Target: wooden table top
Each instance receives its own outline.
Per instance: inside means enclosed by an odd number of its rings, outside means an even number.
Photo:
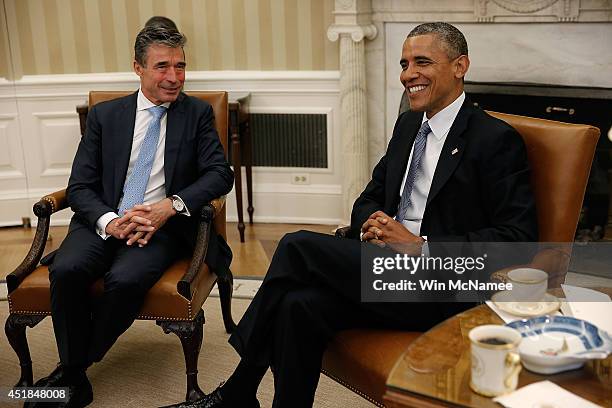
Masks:
[[[438,406],[482,407],[501,407],[497,403],[472,391],[469,386],[471,366],[470,343],[467,335],[472,328],[485,324],[503,324],[502,320],[487,305],[480,305],[457,315],[441,323],[425,333],[412,343],[395,365],[387,381],[387,392],[384,399],[390,407],[411,406],[433,407]],[[531,372],[523,368],[519,376],[519,388],[534,382],[549,380],[578,395],[604,407],[612,407],[612,355],[605,360],[596,360],[588,362],[582,369],[551,375],[542,375]],[[603,292],[611,293],[610,287]]]

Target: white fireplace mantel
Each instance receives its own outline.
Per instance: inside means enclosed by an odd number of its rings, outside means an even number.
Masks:
[[[611,21],[611,6],[609,1],[597,0],[372,0],[372,20],[376,22],[417,22],[436,21],[459,22],[519,22],[526,23],[549,22],[606,22]]]

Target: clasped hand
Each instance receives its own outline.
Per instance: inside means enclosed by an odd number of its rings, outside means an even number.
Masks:
[[[106,226],[106,233],[113,236],[114,238],[122,240],[127,239],[127,245],[132,245],[137,242],[140,247],[145,246],[156,232],[160,229],[175,212],[172,207],[172,200],[165,198],[153,204],[143,204],[137,205],[125,212],[123,216],[114,219]]]
[[[424,239],[413,234],[399,222],[386,214],[382,211],[375,211],[362,226],[361,231],[363,233],[362,240],[383,247],[389,246],[394,250],[398,252],[419,256]]]

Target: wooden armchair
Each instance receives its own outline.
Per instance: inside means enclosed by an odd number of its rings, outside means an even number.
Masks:
[[[549,287],[559,287],[564,280],[571,253],[571,243],[575,233],[593,157],[599,134],[599,129],[586,125],[577,125],[493,112],[488,113],[512,125],[522,136],[526,144],[531,171],[531,182],[535,196],[538,216],[539,238],[541,242],[558,243],[556,247],[547,249],[537,254],[532,263],[534,267],[562,271],[562,274],[550,275]],[[392,330],[368,330],[361,329],[343,331],[337,334],[328,346],[323,359],[322,372],[366,399],[379,406],[384,406],[383,398],[387,377],[399,357],[421,333]],[[349,229],[339,229],[337,235],[344,236]]]
[[[186,400],[193,400],[204,396],[197,382],[197,362],[203,338],[204,313],[201,307],[216,282],[219,288],[222,311],[226,331],[230,333],[236,327],[231,316],[232,279],[231,272],[224,278],[218,278],[204,262],[212,225],[217,233],[226,236],[226,215],[225,200],[223,196],[211,202],[201,210],[196,246],[191,259],[181,259],[169,268],[147,294],[138,319],[156,320],[165,333],[175,333],[181,340],[186,364],[187,386]],[[32,365],[26,335],[26,327],[33,327],[51,313],[48,268],[39,264],[46,243],[52,214],[68,207],[65,189],[46,196],[34,205],[33,211],[38,218],[37,230],[29,252],[23,261],[7,278],[10,315],[6,321],[5,330],[9,342],[18,356],[21,368],[21,377],[15,386],[31,386],[33,382]],[[215,116],[216,129],[227,154],[228,97],[226,92],[190,92],[189,94],[206,101],[212,105]],[[130,92],[91,92],[89,96],[89,106],[123,96]],[[92,294],[100,296],[104,287],[101,279],[92,285]],[[87,110],[79,107],[82,125]]]

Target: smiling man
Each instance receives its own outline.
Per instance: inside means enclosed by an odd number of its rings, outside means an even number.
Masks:
[[[44,387],[69,387],[70,400],[66,406],[83,407],[93,400],[92,388],[85,371],[92,363],[100,361],[116,340],[133,322],[148,291],[170,264],[193,249],[196,240],[198,217],[194,217],[206,203],[229,192],[233,183],[233,176],[214,126],[214,117],[211,105],[182,93],[185,76],[184,36],[174,29],[151,25],[139,32],[135,42],[134,70],[140,78],[140,89],[131,95],[92,106],[88,115],[86,132],[80,143],[74,160],[67,190],[67,199],[74,213],[67,236],[56,253],[46,259],[50,273],[52,319],[60,360],[57,369],[34,385]],[[221,236],[212,233],[206,261],[215,272],[225,272],[231,260],[231,251]],[[104,278],[104,293],[94,307],[89,296],[91,284],[99,278]]]
[[[296,408],[312,406],[326,344],[337,331],[353,328],[378,327],[423,331],[454,314],[473,305],[469,303],[366,303],[361,301],[360,266],[362,240],[399,250],[409,243],[420,252],[425,241],[458,242],[537,241],[535,202],[530,189],[526,150],[521,137],[511,126],[490,116],[466,100],[463,90],[463,79],[469,67],[467,43],[462,33],[448,23],[428,23],[417,26],[408,36],[402,50],[400,79],[408,94],[412,110],[398,117],[387,151],[373,171],[372,179],[354,204],[349,239],[303,231],[286,235],[280,242],[261,287],[229,341],[241,356],[241,361],[228,381],[201,400],[180,405],[184,407],[258,407],[257,388],[268,367],[272,367],[274,376],[274,408]]]

